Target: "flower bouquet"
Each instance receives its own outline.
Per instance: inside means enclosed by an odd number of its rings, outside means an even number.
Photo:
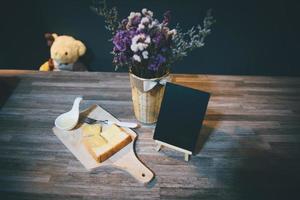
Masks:
[[[171,17],[170,11],[165,12],[162,21],[154,18],[153,12],[145,8],[138,12],[131,12],[129,16],[121,21],[118,20],[118,12],[116,8],[107,8],[105,1],[96,1],[92,7],[97,14],[104,17],[106,25],[106,29],[112,33],[113,51],[112,49],[113,61],[116,70],[120,67],[127,67],[129,70],[132,89],[132,95],[135,114],[138,120],[145,123],[155,123],[158,115],[162,98],[164,91],[164,84],[168,78],[171,66],[177,61],[188,55],[186,54],[196,48],[203,47],[205,38],[211,32],[210,28],[214,21],[210,11],[208,11],[201,27],[200,25],[191,28],[184,33],[178,24],[174,30],[169,28]]]

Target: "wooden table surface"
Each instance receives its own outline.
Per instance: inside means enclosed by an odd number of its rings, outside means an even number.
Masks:
[[[200,134],[203,142],[198,145],[200,152],[189,161],[185,162],[181,153],[166,149],[159,152],[155,152],[155,144],[152,139],[154,126],[144,126],[136,131],[139,137],[136,143],[136,152],[140,159],[155,172],[156,178],[147,186],[142,185],[123,171],[108,166],[91,173],[86,170],[56,137],[51,130],[54,120],[59,114],[68,110],[76,96],[83,95],[85,99],[81,108],[97,103],[122,120],[134,120],[131,98],[131,93],[128,74],[124,73],[58,72],[45,73],[21,71],[0,71],[0,199],[169,199],[294,199],[300,191],[300,78],[282,77],[188,75],[173,75],[173,82],[212,93],[203,127]]]

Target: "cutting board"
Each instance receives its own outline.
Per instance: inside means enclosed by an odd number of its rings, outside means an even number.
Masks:
[[[134,145],[137,138],[137,134],[132,130],[128,128],[124,128],[128,134],[129,133],[132,138],[132,142],[127,145],[108,159],[101,163],[99,163],[91,156],[82,142],[82,138],[81,129],[82,124],[79,123],[73,130],[69,131],[64,131],[57,128],[53,126],[53,132],[61,141],[72,153],[82,164],[86,169],[90,171],[105,165],[110,165],[126,171],[139,181],[145,184],[151,181],[154,175],[137,157],[134,150]],[[80,119],[88,116],[89,117],[100,120],[108,120],[118,122],[118,119],[117,119],[105,110],[98,105],[94,105],[86,110],[80,113]],[[107,126],[103,124],[103,129],[107,128]]]

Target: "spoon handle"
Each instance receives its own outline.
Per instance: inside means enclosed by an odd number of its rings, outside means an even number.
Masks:
[[[79,105],[83,98],[81,97],[77,97],[74,101],[72,108],[72,111],[77,110],[79,111]]]

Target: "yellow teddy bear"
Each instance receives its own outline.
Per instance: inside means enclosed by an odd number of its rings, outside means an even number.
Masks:
[[[54,34],[46,33],[45,36],[47,40],[49,46],[51,46],[50,50],[51,58],[46,62],[42,65],[40,66],[39,70],[42,71],[81,71],[85,70],[82,64],[77,66],[75,64],[80,56],[84,55],[86,51],[86,47],[85,46],[81,41],[77,40],[70,36],[64,35],[58,36],[57,34],[53,33]]]

